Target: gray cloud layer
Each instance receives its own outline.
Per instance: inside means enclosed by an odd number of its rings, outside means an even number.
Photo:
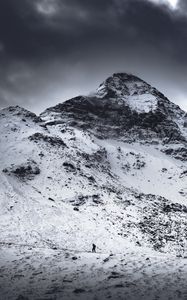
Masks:
[[[93,89],[111,73],[118,71],[126,71],[134,73],[161,89],[170,99],[178,103],[187,109],[186,99],[187,95],[186,77],[187,73],[187,8],[185,0],[179,2],[178,10],[173,11],[166,5],[156,5],[146,0],[24,0],[0,0],[0,106],[14,105],[18,104],[38,112],[48,106],[80,93],[85,93]]]

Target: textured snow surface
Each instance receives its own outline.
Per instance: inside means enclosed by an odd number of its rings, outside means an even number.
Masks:
[[[164,300],[168,299],[172,300],[181,299],[185,300],[187,297],[186,284],[187,286],[187,259],[177,258],[170,255],[164,255],[152,253],[144,248],[137,252],[125,246],[123,254],[101,253],[94,254],[89,252],[53,250],[45,248],[35,248],[24,246],[20,247],[12,245],[11,246],[1,245],[0,256],[0,266],[1,274],[0,278],[1,292],[1,299],[7,300],[12,299],[49,299],[78,300],[112,299],[147,300],[160,299]]]
[[[157,101],[156,97],[155,97],[151,95],[135,95],[129,96],[127,101],[130,107],[135,110],[139,112],[144,112],[149,113],[147,112],[152,111],[156,109],[157,105]]]
[[[77,112],[74,108],[74,103],[71,99],[70,108],[62,114],[63,106],[47,110],[39,117],[19,107],[11,107],[0,111],[0,287],[2,299],[118,299],[124,299],[124,293],[127,299],[186,299],[187,258],[187,174],[185,113],[156,90],[143,81],[131,75],[118,74],[107,79],[95,94],[98,101],[109,101],[116,108],[116,102],[125,101],[128,106],[139,114],[144,112],[144,121],[153,111],[153,118],[159,118],[160,115],[154,115],[158,106],[158,98],[165,106],[160,105],[165,117],[164,139],[155,136],[149,127],[140,128],[150,137],[147,141],[135,139],[139,134],[135,125],[128,140],[123,138],[123,132],[119,131],[120,137],[110,136],[110,129],[106,138],[104,126],[100,125],[100,139],[93,129],[89,130],[85,125],[86,116],[84,109],[74,123]],[[97,247],[97,254],[90,253],[93,242]],[[118,127],[113,119],[108,128]],[[176,123],[170,127],[170,119]],[[96,123],[102,121],[96,116]],[[184,139],[178,138],[178,131]],[[173,126],[177,128],[174,136]],[[93,110],[88,115],[94,115]]]

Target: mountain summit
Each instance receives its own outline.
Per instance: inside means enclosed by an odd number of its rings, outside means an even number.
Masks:
[[[149,110],[154,109],[154,107],[156,103],[155,98],[155,94],[158,96],[159,92],[144,81],[137,77],[133,75],[125,73],[114,73],[111,77],[107,78],[99,87],[96,92],[96,96],[103,98],[118,98],[126,100],[130,97],[132,97],[132,101],[131,102],[132,108],[137,108],[137,110],[144,111],[144,110],[149,111]],[[146,98],[142,99],[143,100],[141,103],[141,97],[138,99],[137,95],[144,95],[144,97],[146,93],[147,94],[154,96],[152,97],[149,96],[149,105]],[[137,107],[136,107],[136,103],[134,102],[137,102]]]
[[[114,137],[129,141],[140,140],[146,142],[156,142],[169,143],[174,142],[186,142],[187,126],[187,117],[185,112],[181,110],[178,106],[171,102],[161,93],[158,90],[136,76],[124,73],[116,73],[104,81],[95,92],[87,96],[79,96],[48,109],[40,116],[48,122],[52,122],[51,124],[63,122],[75,127],[85,129],[92,132],[101,138],[109,138]]]

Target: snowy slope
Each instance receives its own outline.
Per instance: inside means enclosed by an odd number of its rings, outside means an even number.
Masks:
[[[116,254],[115,261],[128,250],[141,257],[143,252],[156,257],[162,254],[165,261],[169,255],[186,257],[187,252],[187,138],[186,113],[166,98],[157,90],[135,76],[126,74],[114,74],[105,81],[93,95],[76,97],[43,112],[40,117],[20,107],[10,107],[0,111],[0,237],[0,243],[4,249],[8,243],[10,247],[25,247],[49,249],[58,249],[62,251],[78,251],[86,253],[90,251],[92,243],[96,243],[99,253]],[[83,257],[82,264],[88,258]]]

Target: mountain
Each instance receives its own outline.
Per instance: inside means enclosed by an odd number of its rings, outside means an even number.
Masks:
[[[141,264],[142,253],[154,257],[158,264],[161,256],[166,262],[170,257],[176,266],[176,256],[182,257],[186,256],[187,233],[187,113],[171,102],[158,90],[136,76],[124,73],[115,73],[104,81],[96,91],[86,96],[79,96],[47,109],[39,116],[20,107],[9,107],[0,111],[0,167],[0,232],[2,249],[13,247],[30,247],[34,253],[40,249],[52,249],[69,253],[64,263],[69,266],[71,253],[79,253],[84,266],[93,242],[99,248],[98,261],[106,254],[108,260],[113,258],[108,256],[112,251],[115,264],[111,267],[114,272],[116,262],[122,268],[123,254],[136,256]],[[11,292],[20,295],[13,284],[13,290],[3,290],[4,299],[11,299]],[[39,300],[42,294],[35,281],[33,285]],[[90,253],[89,258],[95,267],[95,257]],[[113,274],[111,280],[119,280],[120,276]],[[24,260],[20,251],[16,250],[17,256]],[[123,288],[117,298],[123,297]],[[138,299],[147,299],[144,294]],[[9,278],[12,271],[4,277]],[[77,268],[80,265],[73,261]],[[88,269],[82,271],[88,274]],[[24,250],[27,256],[28,250]],[[137,295],[141,292],[137,289]],[[101,296],[99,290],[97,296]],[[97,278],[97,271],[94,278]]]
[[[77,97],[46,110],[41,116],[45,119],[55,123],[65,122],[81,129],[85,129],[90,131],[100,138],[109,138],[114,137],[118,139],[121,138],[124,140],[131,141],[136,139],[150,142],[152,138],[152,142],[160,140],[167,143],[174,141],[182,142],[186,141],[187,127],[187,116],[185,112],[181,110],[178,106],[171,102],[162,94],[157,90],[142,80],[134,76],[126,74],[115,74],[104,82],[100,86],[96,92],[89,96],[81,96]]]

